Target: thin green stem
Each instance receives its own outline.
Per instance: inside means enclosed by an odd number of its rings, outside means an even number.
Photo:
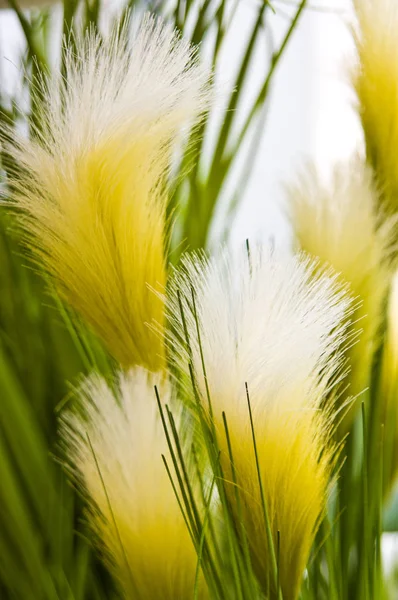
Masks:
[[[361,590],[361,597],[364,600],[370,600],[369,573],[369,530],[371,526],[371,519],[369,503],[369,494],[368,475],[369,471],[368,438],[368,430],[366,416],[365,404],[363,401],[361,405],[362,419],[363,443],[362,487],[363,500],[362,504],[363,508],[363,521],[362,525],[363,537],[363,542],[360,547],[360,556]]]
[[[194,317],[199,348],[201,361],[202,370],[205,384],[206,394],[207,399],[208,403],[210,418],[211,422],[213,422],[213,412],[211,399],[209,387],[207,374],[204,357],[203,347],[201,338],[200,327],[196,304],[195,295],[195,291],[193,287],[191,287],[192,300],[193,312]]]
[[[195,537],[198,535],[197,525],[196,521],[193,516],[191,508],[180,471],[174,449],[165,419],[164,412],[161,402],[160,397],[157,386],[155,384],[154,388],[159,412],[161,419],[162,424],[170,454],[173,464],[174,470],[176,474],[179,486],[187,512],[187,515],[190,522],[195,525],[194,533]]]
[[[16,0],[8,0],[9,5],[13,9],[17,16],[26,39],[27,45],[29,50],[30,56],[38,61],[42,67],[45,67],[46,61],[44,55],[42,51],[39,47],[37,43],[32,26],[28,20],[25,16]]]
[[[273,537],[270,524],[266,502],[262,478],[257,446],[255,431],[248,385],[246,381],[245,383],[246,395],[248,406],[252,436],[253,445],[255,456],[256,467],[260,492],[264,523],[266,530],[267,541],[271,562],[271,569],[274,581],[273,582],[275,589],[279,589],[277,587],[278,574],[277,576],[278,569]]]
[[[237,509],[238,523],[238,528],[240,532],[240,539],[243,549],[243,553],[245,561],[246,572],[246,576],[249,580],[249,582],[254,594],[256,591],[256,587],[257,587],[252,569],[248,539],[244,524],[242,505],[240,494],[239,483],[237,478],[231,440],[226,415],[224,411],[222,414],[225,434],[227,442],[228,451],[231,468],[231,472],[234,490]]]
[[[210,507],[215,483],[215,477],[213,477],[209,492],[208,500],[205,506],[205,515],[199,544],[198,557],[196,571],[195,575],[194,592],[194,600],[198,600],[199,590],[199,577],[203,551],[204,547],[205,538],[207,525],[209,520],[210,511]]]
[[[308,0],[301,0],[296,12],[291,21],[291,23],[279,48],[272,56],[270,69],[262,87],[242,128],[231,155],[233,156],[242,143],[244,139],[256,113],[267,97],[269,88],[275,74],[277,68],[287,46],[299,22],[301,16],[307,4]]]
[[[87,431],[86,434],[91,453],[92,453],[96,467],[106,499],[106,500],[116,534],[127,570],[129,574],[133,588],[136,588],[131,569],[127,556],[120,533],[110,499],[105,483],[100,466],[98,462],[96,454],[92,445],[90,437]]]

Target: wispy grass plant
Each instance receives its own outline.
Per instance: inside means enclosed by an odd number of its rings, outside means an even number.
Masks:
[[[245,600],[388,600],[397,597],[396,585],[383,568],[382,542],[397,476],[397,309],[394,144],[398,50],[391,32],[397,16],[392,0],[365,0],[356,4],[358,21],[353,29],[358,55],[351,72],[366,141],[366,154],[334,169],[330,181],[322,182],[314,169],[288,183],[286,201],[293,231],[294,251],[248,242],[237,251],[222,245],[244,191],[265,123],[273,78],[308,2],[263,2],[253,7],[254,19],[232,85],[220,86],[218,65],[239,6],[236,2],[183,0],[145,6],[128,2],[112,18],[98,2],[65,2],[59,26],[60,6],[26,10],[10,1],[26,38],[19,97],[1,96],[2,205],[0,219],[0,433],[0,597],[8,599]],[[285,32],[271,52],[269,66],[246,112],[241,110],[257,48],[266,43],[270,25],[283,6],[292,8]],[[52,53],[61,30],[64,38],[56,61]],[[216,217],[223,222],[218,240],[213,232]]]

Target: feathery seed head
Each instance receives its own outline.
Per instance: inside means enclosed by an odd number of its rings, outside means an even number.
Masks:
[[[325,185],[313,168],[296,185],[290,187],[288,196],[290,216],[296,240],[300,249],[320,260],[320,264],[333,267],[344,285],[348,284],[352,295],[357,301],[349,336],[352,343],[347,352],[350,369],[350,386],[348,391],[352,395],[359,395],[368,386],[373,354],[377,345],[377,337],[383,314],[383,306],[390,278],[390,261],[393,221],[383,219],[377,204],[377,193],[370,168],[364,165],[358,160],[348,165],[335,168],[331,185]],[[341,435],[348,429],[355,414],[354,404],[341,424]]]
[[[344,290],[336,285],[335,277],[324,274],[313,278],[314,263],[302,257],[279,256],[255,248],[249,255],[241,253],[235,263],[226,252],[218,259],[208,260],[201,257],[185,258],[171,285],[167,311],[171,326],[170,340],[171,358],[178,370],[186,375],[188,363],[192,362],[202,404],[207,408],[207,394],[201,359],[202,349],[216,430],[222,452],[221,459],[226,479],[231,481],[231,470],[222,421],[222,411],[226,414],[243,508],[243,519],[255,572],[264,590],[271,584],[272,598],[277,598],[272,581],[270,556],[262,511],[245,387],[247,381],[250,393],[262,480],[275,547],[278,530],[281,539],[280,572],[283,597],[288,600],[297,598],[301,580],[320,517],[324,511],[335,447],[331,441],[331,419],[329,407],[320,410],[333,379],[341,366],[339,349],[343,332],[342,324],[350,305]],[[184,319],[190,342],[188,351],[178,299],[182,298]],[[230,501],[236,512],[235,489],[231,484],[229,488]],[[200,342],[198,336],[195,316],[199,322]]]
[[[170,161],[170,146],[185,121],[196,122],[207,106],[209,97],[208,77],[200,65],[194,50],[168,26],[150,17],[144,19],[132,45],[129,41],[129,25],[104,40],[92,32],[67,50],[65,79],[59,73],[43,85],[44,97],[40,119],[41,127],[30,141],[12,134],[13,152],[21,170],[11,181],[14,201],[22,214],[21,219],[34,255],[55,278],[60,294],[86,318],[123,366],[139,364],[155,370],[162,365],[164,352],[162,342],[147,325],[154,321],[163,326],[163,302],[149,289],[163,290],[166,282],[165,251],[165,181]]]
[[[90,506],[89,521],[109,566],[119,584],[125,598],[141,600],[184,600],[193,594],[197,557],[161,457],[162,453],[171,462],[155,399],[154,385],[158,385],[162,403],[170,402],[170,389],[162,374],[151,374],[139,366],[125,375],[120,376],[118,398],[111,390],[105,381],[98,376],[89,377],[82,387],[80,412],[67,412],[62,419],[62,439],[71,464],[71,471],[86,491]]]
[[[357,51],[357,63],[353,71],[352,78],[358,100],[358,108],[365,136],[368,161],[373,167],[383,191],[384,204],[394,213],[398,208],[398,172],[396,156],[396,149],[398,145],[398,47],[396,41],[396,34],[398,26],[398,6],[395,0],[354,0],[358,24],[355,36]]]

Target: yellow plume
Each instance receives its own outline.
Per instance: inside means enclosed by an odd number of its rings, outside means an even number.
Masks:
[[[22,213],[21,221],[28,235],[28,242],[36,259],[54,276],[60,293],[92,326],[123,366],[139,364],[155,370],[162,364],[164,353],[162,340],[146,325],[154,321],[162,328],[164,308],[162,301],[149,288],[163,290],[166,282],[165,253],[165,181],[170,160],[170,146],[184,121],[198,119],[208,100],[207,75],[199,64],[194,50],[169,27],[151,18],[145,18],[131,46],[129,42],[129,24],[106,40],[92,33],[77,42],[77,49],[67,48],[66,79],[58,73],[44,87],[40,130],[29,140],[13,135],[12,152],[18,161],[19,171],[11,180],[14,201]]]
[[[171,466],[171,460],[159,416],[153,386],[158,384],[162,402],[170,402],[170,389],[162,374],[151,374],[138,366],[126,375],[120,375],[118,398],[109,388],[104,380],[97,376],[87,379],[82,389],[80,413],[66,413],[63,417],[61,434],[72,465],[72,472],[86,491],[90,505],[89,520],[107,564],[119,583],[124,597],[129,600],[184,600],[193,597],[197,557],[161,457],[165,455]]]
[[[382,409],[383,410],[382,421],[384,424],[384,456],[383,460],[384,472],[384,491],[387,495],[391,490],[396,480],[398,472],[398,272],[396,272],[392,280],[388,304],[387,321],[387,327],[385,335],[380,394]]]
[[[378,209],[378,198],[371,170],[358,160],[346,166],[336,168],[330,185],[324,184],[314,170],[308,172],[297,185],[290,188],[288,198],[291,221],[298,246],[311,256],[320,259],[320,264],[334,267],[344,285],[349,284],[351,293],[357,302],[350,329],[351,348],[347,352],[350,370],[350,386],[348,391],[352,395],[359,395],[368,385],[371,372],[372,358],[378,342],[378,335],[383,315],[383,307],[390,279],[389,257],[393,226],[391,220],[383,220]],[[347,432],[355,413],[355,402],[342,422],[341,433]]]
[[[188,364],[192,362],[200,396],[205,409],[208,405],[201,355],[202,349],[214,418],[221,451],[221,460],[226,480],[231,482],[231,469],[221,413],[226,412],[242,505],[242,519],[247,535],[253,568],[264,592],[271,586],[270,600],[277,599],[261,503],[244,382],[248,382],[264,492],[275,549],[280,531],[280,580],[284,600],[295,600],[298,596],[302,577],[318,525],[326,503],[335,448],[330,440],[332,420],[328,408],[319,410],[330,390],[329,383],[341,367],[338,349],[342,341],[342,324],[350,304],[343,290],[337,287],[335,278],[324,275],[313,280],[314,264],[303,257],[278,256],[255,248],[248,255],[242,252],[235,262],[226,252],[219,259],[185,258],[171,285],[167,311],[172,331],[170,335],[171,359],[178,372],[188,377]],[[236,530],[241,532],[234,487],[227,486],[230,501],[236,516]],[[180,298],[182,300],[185,325],[181,317]],[[187,333],[190,341],[188,348],[184,342]],[[200,343],[197,331],[197,321],[200,328]],[[193,393],[187,385],[186,394]]]
[[[398,165],[396,155],[398,144],[398,47],[396,37],[398,26],[398,5],[396,0],[354,0],[358,23],[358,29],[355,36],[358,58],[358,62],[353,72],[353,81],[358,99],[358,108],[364,130],[368,160],[373,167],[382,188],[387,207],[393,212],[398,211]]]

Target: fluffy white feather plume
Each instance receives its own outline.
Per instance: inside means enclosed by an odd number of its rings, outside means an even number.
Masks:
[[[68,412],[63,416],[62,437],[70,463],[71,472],[86,492],[90,507],[88,516],[91,527],[97,535],[99,546],[126,599],[149,600],[184,600],[193,596],[197,560],[195,550],[181,513],[161,457],[162,453],[172,465],[160,419],[153,386],[158,385],[162,403],[170,402],[170,390],[162,374],[149,374],[144,368],[137,368],[120,377],[118,397],[98,375],[87,379],[82,388],[80,411]]]
[[[27,140],[12,131],[10,151],[18,166],[17,174],[9,177],[12,199],[22,214],[21,219],[34,257],[53,275],[60,294],[81,313],[103,339],[111,352],[123,366],[141,365],[157,371],[163,364],[163,345],[146,324],[152,322],[163,323],[163,303],[148,287],[163,290],[166,282],[165,247],[166,179],[170,164],[171,147],[182,126],[188,122],[196,123],[207,106],[209,98],[208,74],[199,62],[196,51],[169,26],[154,18],[145,17],[132,40],[129,23],[106,39],[92,32],[67,47],[65,77],[60,72],[44,82],[36,135]]]
[[[330,384],[341,368],[341,348],[344,337],[344,323],[350,308],[350,302],[344,290],[336,284],[336,277],[326,274],[314,276],[317,264],[301,256],[278,255],[256,248],[248,254],[242,251],[235,262],[226,251],[219,258],[210,260],[200,257],[185,258],[172,283],[168,311],[172,334],[169,341],[172,361],[189,382],[188,364],[192,363],[202,403],[208,405],[201,355],[202,348],[215,423],[223,450],[222,461],[226,473],[230,473],[222,422],[222,410],[226,413],[231,437],[239,487],[242,491],[244,526],[247,532],[255,572],[265,591],[272,584],[270,552],[267,544],[255,464],[245,387],[247,381],[250,394],[265,493],[275,545],[278,530],[281,538],[281,581],[283,597],[289,600],[297,597],[301,578],[319,520],[325,505],[334,450],[330,443],[331,427],[330,405],[321,407],[330,391]],[[180,300],[183,306],[184,319],[181,318]],[[196,317],[199,324],[200,344],[197,330]],[[193,395],[188,383],[186,393]],[[234,496],[231,488],[232,505]]]
[[[333,267],[344,285],[349,285],[351,294],[357,301],[351,336],[354,342],[348,353],[351,368],[349,394],[359,395],[369,384],[372,357],[378,342],[378,332],[383,316],[383,308],[391,275],[391,251],[395,219],[386,219],[380,210],[378,193],[371,168],[356,158],[347,165],[337,165],[330,182],[324,182],[314,168],[309,169],[295,185],[290,186],[288,199],[291,222],[298,247],[319,260],[321,265]],[[342,425],[342,433],[348,428],[355,414],[353,405]]]

